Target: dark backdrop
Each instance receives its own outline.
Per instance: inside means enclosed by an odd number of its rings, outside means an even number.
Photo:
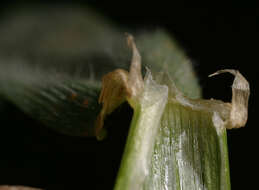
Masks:
[[[249,104],[249,119],[245,128],[228,131],[228,139],[232,189],[255,189],[258,160],[258,145],[256,117],[257,113],[256,95],[257,83],[256,77],[259,73],[257,68],[258,60],[258,33],[259,13],[256,7],[245,7],[241,4],[224,6],[219,7],[195,8],[188,5],[172,3],[168,4],[158,1],[154,3],[143,3],[131,1],[121,1],[116,3],[96,1],[76,1],[80,6],[90,5],[98,11],[122,25],[131,28],[142,28],[151,29],[163,27],[168,30],[175,37],[191,59],[198,74],[205,98],[213,98],[229,101],[231,97],[231,86],[233,78],[229,75],[222,75],[212,79],[206,77],[218,69],[227,68],[238,69],[250,81],[251,97]],[[45,128],[25,115],[10,104],[6,103],[7,108],[3,117],[0,117],[1,123],[8,122],[9,128],[1,126],[0,141],[0,184],[20,184],[39,187],[44,187],[48,189],[86,189],[90,186],[94,189],[111,189],[115,178],[123,148],[124,140],[126,136],[126,130],[119,131],[122,135],[118,137],[118,132],[111,131],[107,143],[99,143],[92,139],[76,138],[59,135]],[[2,4],[1,11],[7,10],[15,2],[7,2]],[[30,3],[27,1],[15,1],[21,4]],[[120,111],[129,111],[126,105]],[[62,3],[73,4],[75,1],[66,1]],[[109,117],[114,120],[116,113]],[[129,123],[131,118],[124,118]],[[47,1],[47,3],[59,3],[52,1]],[[123,121],[117,121],[118,125]]]

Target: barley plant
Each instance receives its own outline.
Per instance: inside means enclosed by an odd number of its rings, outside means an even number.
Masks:
[[[201,90],[190,60],[171,35],[162,29],[151,31],[132,32],[128,29],[121,28],[112,22],[89,9],[75,9],[66,7],[56,8],[45,7],[41,9],[23,10],[14,10],[0,27],[0,98],[11,102],[28,115],[51,129],[64,135],[81,136],[88,138],[94,138],[102,144],[110,133],[105,124],[105,119],[125,102],[134,110],[120,166],[114,186],[114,190],[230,190],[230,180],[226,130],[245,126],[247,118],[247,110],[249,94],[249,84],[239,71],[227,68],[216,72],[210,76],[227,72],[235,76],[232,88],[232,102],[225,102],[218,100],[206,100],[201,98]],[[2,186],[0,189],[28,189],[23,187]],[[122,128],[127,126],[113,126],[118,128]]]

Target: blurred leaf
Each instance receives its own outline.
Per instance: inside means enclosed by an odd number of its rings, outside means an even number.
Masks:
[[[61,8],[47,8],[46,10],[37,8],[10,11],[5,20],[0,25],[0,94],[6,99],[14,103],[21,109],[34,118],[38,119],[48,126],[55,130],[66,134],[80,136],[94,136],[94,124],[101,107],[97,102],[100,91],[100,78],[106,73],[120,66],[127,65],[127,60],[124,55],[127,50],[125,41],[117,30],[111,28],[109,23],[91,11],[90,10],[72,9],[68,7]],[[114,49],[119,50],[118,57],[114,51]],[[59,10],[64,14],[57,14]]]
[[[15,9],[7,14],[5,19],[0,25],[0,94],[23,110],[34,118],[38,119],[48,126],[60,132],[71,135],[82,136],[94,136],[94,123],[101,106],[97,102],[101,86],[100,80],[103,75],[115,69],[119,68],[128,69],[130,61],[131,51],[127,46],[124,33],[117,29],[113,24],[89,9],[75,9],[64,6],[65,7],[40,9],[35,7],[31,9]],[[163,67],[169,68],[168,73],[177,78],[176,82],[183,91],[188,95],[195,97],[200,97],[200,90],[196,87],[198,83],[191,66],[182,52],[178,50],[177,46],[165,31],[160,30],[150,33],[140,33],[137,37],[137,44],[140,48],[140,52],[143,53],[143,67],[148,67],[153,72],[158,71]]]

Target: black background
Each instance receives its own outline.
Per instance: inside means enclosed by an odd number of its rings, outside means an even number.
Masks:
[[[214,6],[204,8],[192,7],[188,4],[166,3],[159,1],[155,3],[148,2],[121,1],[116,3],[96,1],[73,1],[75,5],[84,6],[89,5],[121,25],[135,29],[142,28],[148,29],[165,28],[175,37],[191,59],[198,74],[205,98],[212,98],[227,101],[231,100],[231,86],[233,78],[229,75],[221,75],[214,78],[207,78],[208,75],[219,69],[228,68],[237,69],[250,81],[251,95],[249,106],[249,119],[246,127],[236,130],[228,130],[229,153],[232,189],[256,189],[256,185],[258,158],[258,132],[256,120],[257,116],[256,92],[257,82],[256,77],[259,73],[257,68],[258,60],[258,37],[259,10],[255,7],[246,7],[242,4]],[[8,129],[1,124],[0,133],[0,184],[19,184],[38,187],[43,187],[47,189],[111,189],[115,178],[123,148],[126,133],[125,129],[111,129],[110,136],[105,143],[100,143],[92,139],[76,138],[59,135],[47,129],[29,118],[10,104],[6,104],[7,109],[4,116],[0,118],[1,123],[9,122]],[[1,10],[7,10],[19,1],[2,3]],[[116,112],[107,120],[107,126],[112,125],[109,120],[114,120]],[[125,106],[120,111],[126,113],[129,109]],[[126,122],[122,119],[115,120],[120,124]],[[60,2],[48,1],[48,3],[57,4]],[[26,0],[18,4],[31,3]],[[61,3],[71,4],[72,0]],[[130,123],[130,117],[125,119]],[[22,123],[22,127],[17,125]]]

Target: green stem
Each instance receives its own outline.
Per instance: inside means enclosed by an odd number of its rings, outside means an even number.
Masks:
[[[139,104],[135,106],[134,110],[134,114],[131,125],[125,149],[121,167],[119,173],[115,187],[116,190],[122,189],[126,190],[137,189],[141,189],[146,178],[147,177],[152,155],[154,143],[156,138],[160,121],[163,111],[165,105],[167,100],[168,91],[167,87],[155,84],[150,74],[145,81],[145,85],[143,94],[140,99]]]

